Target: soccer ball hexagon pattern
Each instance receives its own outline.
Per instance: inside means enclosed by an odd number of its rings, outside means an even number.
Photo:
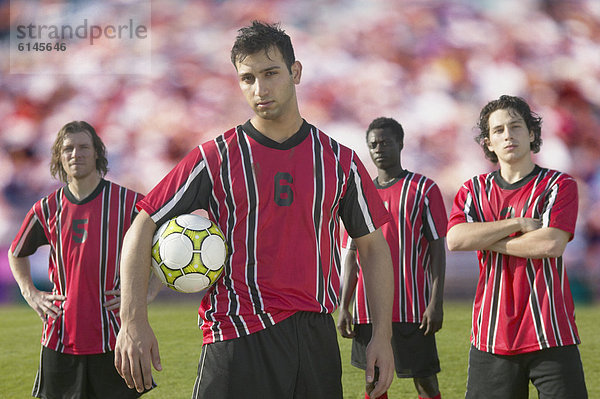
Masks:
[[[152,261],[153,271],[165,285],[177,291],[187,293],[198,292],[209,287],[216,282],[221,275],[227,258],[227,244],[223,234],[215,223],[203,216],[192,214],[185,214],[173,218],[161,225],[154,235],[152,246]]]

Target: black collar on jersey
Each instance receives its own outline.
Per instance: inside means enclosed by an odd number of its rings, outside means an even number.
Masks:
[[[92,200],[97,197],[108,184],[108,180],[102,179],[92,193],[85,198],[81,200],[77,200],[77,199],[74,195],[69,189],[68,185],[64,187],[64,192],[67,199],[72,203],[76,205],[82,205]]]
[[[303,122],[299,130],[293,135],[285,141],[281,143],[275,141],[265,136],[254,127],[249,120],[241,126],[245,133],[246,133],[260,144],[274,149],[283,150],[289,150],[302,142],[309,134],[312,126],[303,119]]]
[[[541,171],[541,167],[536,164],[531,172],[526,176],[520,180],[514,183],[509,183],[504,179],[503,179],[499,170],[492,172],[493,179],[494,179],[500,188],[510,190],[521,188],[531,180]]]
[[[400,179],[402,179],[409,173],[407,170],[403,169],[398,176],[388,182],[384,185],[380,185],[379,181],[377,176],[373,181],[377,189],[383,189],[388,188],[392,186],[397,183]]]

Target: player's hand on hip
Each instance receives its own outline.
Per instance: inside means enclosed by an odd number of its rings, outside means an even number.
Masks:
[[[104,295],[107,296],[112,296],[114,297],[104,302],[103,306],[109,310],[114,310],[120,308],[120,292],[119,288],[114,290],[109,290],[105,291]]]
[[[339,308],[338,314],[338,318],[337,327],[339,332],[342,337],[347,338],[352,338],[355,336],[355,332],[353,330],[353,320],[350,312],[346,309]]]
[[[55,302],[62,302],[66,300],[66,296],[53,294],[53,293],[42,291],[36,289],[23,294],[24,298],[32,309],[36,312],[43,322],[46,322],[48,317],[55,319],[59,317],[62,313],[62,308]]]
[[[158,371],[162,370],[157,340],[148,322],[141,323],[135,323],[131,322],[123,325],[118,335],[115,350],[115,367],[130,388],[134,388],[140,393],[152,387],[152,365]]]
[[[374,334],[367,347],[367,366],[365,372],[366,384],[369,396],[373,398],[377,398],[386,392],[389,388],[392,382],[394,374],[394,360],[390,336],[387,339],[377,338]],[[376,366],[378,371],[376,376]]]

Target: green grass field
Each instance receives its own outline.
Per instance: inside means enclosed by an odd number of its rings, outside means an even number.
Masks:
[[[188,302],[157,302],[150,305],[150,320],[159,341],[163,371],[153,373],[159,387],[143,397],[150,399],[164,398],[168,399],[189,398],[195,377],[198,358],[200,353],[201,333],[196,327],[197,320],[196,303]],[[0,398],[7,399],[28,398],[30,394],[39,359],[41,324],[36,314],[24,305],[0,306],[0,346],[2,383],[0,387]],[[471,307],[470,303],[456,303],[450,302],[445,304],[445,317],[444,326],[437,336],[438,348],[442,369],[438,377],[443,397],[447,399],[463,398],[466,381]],[[590,399],[600,397],[599,361],[600,355],[600,339],[596,338],[595,320],[600,320],[600,306],[590,306],[578,305],[577,310],[577,320],[581,338],[583,342],[580,347]],[[343,367],[344,397],[353,399],[364,398],[364,372],[349,365],[351,340],[340,339]],[[395,379],[389,392],[390,398],[417,398],[412,381]],[[535,391],[531,386],[530,397],[537,398]]]

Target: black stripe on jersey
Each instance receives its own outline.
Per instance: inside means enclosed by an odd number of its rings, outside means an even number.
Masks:
[[[233,190],[229,172],[229,153],[227,144],[223,136],[219,136],[215,141],[221,157],[220,170],[220,177],[225,195],[225,205],[228,209],[227,214],[233,218],[227,221],[227,228],[226,235],[228,238],[232,237],[234,227],[236,223],[235,214],[234,210],[235,206],[232,194]],[[232,271],[230,257],[229,257],[224,267],[224,272],[222,278],[229,294],[229,307],[228,312],[235,326],[238,336],[248,334],[243,320],[239,316],[239,304],[237,300],[237,294],[231,276]],[[206,312],[205,316],[214,322],[212,329],[215,341],[221,340],[220,324],[211,318],[215,312],[217,305],[216,299],[219,292],[218,287],[213,292],[210,298],[211,302],[211,309]],[[231,252],[236,251],[231,240],[228,244]],[[238,138],[241,133],[240,131],[236,131]],[[208,173],[208,176],[212,177],[213,173]],[[215,204],[218,202],[213,199]],[[209,166],[207,161],[207,168]]]
[[[335,268],[336,275],[340,277],[341,271],[341,264],[339,242],[337,238],[339,235],[335,233],[339,231],[339,219],[336,217],[331,217],[329,224],[329,232],[331,240],[331,245],[330,252],[333,257],[333,264]],[[343,169],[339,157],[340,146],[336,141],[329,137],[330,146],[336,160],[336,195],[333,204],[339,204],[339,200],[342,194],[343,184]],[[333,288],[331,281],[332,270],[330,270],[328,284],[329,299],[334,303],[336,308],[339,303],[339,297],[334,286]],[[337,207],[331,210],[331,214],[337,213],[339,208],[336,208],[340,205],[335,205]]]
[[[430,255],[431,251],[426,250],[423,258],[423,264],[425,268],[425,274],[423,291],[424,293],[424,304],[426,308],[430,304],[431,292],[432,288],[430,284],[431,268],[427,266],[430,265],[431,260],[430,259]],[[429,242],[426,247],[429,248]]]
[[[203,147],[199,146],[199,150],[201,151],[202,157],[205,161],[207,173],[206,176],[210,184],[205,192],[200,193],[201,197],[206,197],[208,200],[206,210],[213,216],[215,221],[218,223],[220,222],[220,213],[219,211],[220,205],[217,200],[213,189],[215,185],[215,182],[213,178],[213,171],[211,171],[210,165]],[[223,135],[221,135],[214,139],[215,144],[217,148],[221,161],[221,168],[219,175],[226,179],[229,181],[228,169],[227,167],[228,163],[227,148]],[[226,200],[231,203],[230,192],[224,189],[227,196]],[[226,238],[230,235],[225,234]]]
[[[544,198],[544,192],[541,194],[536,194],[538,186],[544,181],[547,171],[540,170],[538,174],[531,190],[529,199],[523,208],[522,214],[525,215],[525,213],[529,208],[533,207],[531,218],[541,218],[541,214],[539,204]]]
[[[547,227],[551,218],[551,213],[557,197],[559,187],[555,183],[558,178],[560,174],[556,173],[548,183],[548,187],[544,193],[541,197],[545,200],[543,206],[542,212],[540,217],[542,220],[542,226]]]
[[[559,280],[559,286],[562,292],[564,290],[565,276],[566,271],[564,265],[563,256],[556,258],[555,268],[556,266],[557,273]],[[568,320],[569,331],[574,342],[578,344],[580,343],[579,337],[578,337],[573,328],[574,327],[570,321],[570,319],[566,319]],[[566,308],[564,310],[567,314]],[[562,294],[564,295],[564,291]],[[563,304],[564,306],[564,301]]]
[[[424,194],[423,205],[424,203],[423,220],[423,224],[424,234],[428,241],[434,241],[440,238],[440,233],[438,230],[432,215],[431,210],[429,198],[427,196],[429,192],[433,186],[431,186],[428,191]],[[429,263],[423,263],[426,265]]]
[[[416,223],[420,208],[418,204],[422,197],[425,189],[426,180],[424,176],[421,176],[417,185],[412,206],[412,212],[410,216],[410,222],[413,227]],[[418,262],[419,251],[420,247],[418,248],[412,248],[413,250],[411,254],[411,268],[413,277],[412,279],[412,285],[413,293],[418,292],[417,279],[413,276],[417,276],[417,270],[421,267],[420,262]],[[421,313],[420,306],[420,301],[415,299],[413,301],[413,315],[418,318]],[[411,171],[410,176],[411,181],[417,177]],[[417,232],[413,231],[412,234],[418,234]],[[413,236],[410,240],[414,242]]]
[[[120,330],[120,326],[116,316],[113,312],[109,312],[108,314],[109,318],[109,324],[111,329],[116,337],[118,334]]]
[[[256,272],[257,261],[256,256],[258,216],[258,195],[256,182],[252,166],[252,157],[250,147],[245,134],[239,134],[239,144],[242,160],[242,164],[246,181],[248,206],[247,221],[247,250],[246,255],[247,259],[246,274],[246,282],[249,289],[252,303],[256,314],[260,316],[265,327],[272,325],[271,321],[263,311],[261,294],[257,282]]]
[[[549,298],[554,298],[555,293],[554,292],[553,275],[552,270],[551,263],[549,258],[543,258],[543,272]],[[562,338],[560,334],[560,329],[558,323],[555,305],[556,305],[556,301],[551,299],[547,303],[551,306],[550,313],[552,328],[558,346],[562,346],[563,342]]]
[[[541,314],[538,295],[536,290],[535,283],[536,272],[532,260],[528,259],[527,261],[526,270],[530,287],[530,305],[535,326],[537,338],[540,345],[540,349],[545,349],[549,347],[548,342],[545,336],[543,322],[541,318]]]
[[[221,173],[228,178],[226,165],[227,163],[227,159],[226,148],[222,136],[219,136],[214,140],[223,160],[222,167],[225,171]],[[208,295],[211,305],[210,309],[205,312],[205,316],[208,320],[212,320],[212,314],[214,314],[216,307],[216,302],[215,297],[218,292],[218,288],[215,287]],[[214,198],[214,194],[211,189],[208,201],[210,210],[209,211],[218,221],[218,214],[219,212],[218,205]],[[206,155],[201,145],[198,147],[205,162],[205,166],[208,171],[207,176],[210,180],[212,187],[214,183],[209,163],[206,158]],[[231,279],[229,278],[230,268],[227,263],[224,267],[224,272],[222,277],[223,281],[226,285],[231,285]],[[215,321],[212,326],[212,331],[214,338],[221,339],[221,333]],[[198,318],[198,326],[202,327],[202,322],[201,318]],[[225,193],[229,193],[229,191],[224,189]],[[230,235],[225,232],[226,237]]]
[[[486,291],[488,287],[487,281],[488,283],[492,269],[492,251],[483,251],[482,255],[486,259],[484,264],[486,265],[485,272],[485,287],[483,295],[486,297]],[[479,312],[477,319],[476,325],[478,330],[477,333],[476,342],[481,342],[482,340],[481,338],[482,332],[483,314],[485,310],[484,306],[481,306]]]
[[[521,217],[525,217],[530,207],[533,206],[533,212],[532,217],[535,218],[539,217],[536,204],[541,198],[539,195],[534,201],[534,196],[537,187],[540,183],[542,179],[542,174],[538,174],[532,188],[530,192],[529,198],[523,206],[521,213]]]
[[[124,233],[126,216],[129,216],[129,222],[131,223],[136,215],[135,210],[136,209],[135,205],[137,202],[137,193],[134,194],[133,202],[134,206],[131,207],[130,215],[125,215],[127,196],[127,190],[123,187],[119,187],[119,194],[118,221],[117,231],[116,244],[115,268],[114,266],[115,274],[113,277],[113,286],[116,290],[120,288],[120,262],[122,243]],[[113,311],[107,311],[108,318],[110,328],[116,337],[120,330],[119,322]],[[114,187],[112,183],[109,183],[111,188]]]
[[[126,191],[122,186],[119,190],[119,199],[118,216],[118,224],[116,242],[117,255],[119,255],[115,257],[115,274],[113,278],[113,285],[116,289],[120,287],[120,271],[119,267],[120,261],[120,251],[122,244],[123,230],[124,232],[125,217]],[[134,202],[135,200],[138,198],[134,198]]]
[[[405,268],[405,260],[403,255],[404,245],[400,245],[399,248],[399,284],[400,290],[399,294],[400,308],[399,306],[400,314],[400,320],[407,320],[407,313],[408,309],[406,309],[407,299],[407,294],[404,282],[406,281]],[[400,230],[400,238],[405,237],[406,233],[405,229],[406,209],[406,200],[409,183],[410,183],[410,179],[406,178],[402,183],[401,197],[399,203],[399,213],[398,218]]]
[[[66,280],[63,260],[62,257],[62,221],[61,223],[62,215],[62,199],[64,187],[58,190],[55,197],[56,205],[56,233],[57,237],[56,252],[56,258],[55,262],[57,270],[59,276],[61,295],[68,295],[67,290]],[[57,334],[58,338],[57,346],[55,350],[62,353],[64,349],[63,340],[63,336],[65,328],[64,321],[64,317],[61,316]],[[50,214],[48,205],[46,201],[44,209],[45,218],[49,225]],[[64,311],[63,304],[65,303],[61,301],[60,309]],[[57,321],[53,323],[56,325]]]
[[[230,196],[228,168],[227,167],[228,163],[227,148],[222,136],[218,136],[215,141],[222,159],[221,168],[221,180],[223,183],[223,189],[226,194],[226,201],[231,210],[232,205],[230,205],[232,201]],[[212,332],[216,339],[221,339],[221,333],[217,323],[212,318],[216,308],[216,296],[218,293],[218,288],[215,288],[209,295],[211,306],[205,313],[206,318],[213,321]],[[222,278],[224,283],[228,286],[232,286],[232,282],[230,277],[231,269],[228,261],[224,268],[224,272]],[[213,214],[218,214],[218,206],[215,201],[211,190],[209,201],[209,205],[210,209]],[[230,308],[229,314],[237,310],[238,306],[234,295],[229,295],[232,297],[229,302]],[[210,168],[209,162],[206,161],[206,155],[201,145],[199,148],[205,161],[205,166],[207,170]],[[212,177],[213,173],[209,170],[206,176],[210,179],[211,185],[215,186]],[[200,318],[199,318],[199,326],[203,325]],[[226,233],[227,237],[231,233]]]
[[[103,341],[103,349],[105,353],[110,351],[109,338],[108,310],[103,306],[104,294],[104,290],[106,286],[107,260],[108,243],[109,239],[110,201],[111,193],[112,191],[110,186],[108,186],[103,190],[100,233],[101,240],[100,247],[100,260],[99,264],[100,268],[99,273],[99,291],[100,304],[99,302],[101,317]]]
[[[494,280],[492,288],[492,300],[490,304],[490,311],[488,323],[488,343],[487,341],[488,348],[493,348],[494,346],[496,334],[496,328],[498,317],[498,310],[499,306],[502,276],[503,266],[503,255],[499,253],[490,256],[496,256],[497,260],[496,265],[493,269],[494,276]]]
[[[484,204],[483,197],[482,188],[479,179],[475,176],[473,179],[473,183],[474,197],[477,199],[472,203],[473,211],[476,211],[477,217],[476,221],[482,222],[486,221],[483,214],[482,209],[479,208],[480,204]],[[485,191],[485,186],[483,188]]]
[[[317,287],[316,298],[321,308],[321,312],[325,314],[326,310],[324,305],[325,289],[325,285],[322,260],[321,255],[321,217],[323,201],[324,183],[322,152],[322,145],[314,131],[312,133],[313,158],[314,178],[313,216],[313,224],[315,235],[316,253],[313,255],[316,256],[317,272]]]
[[[477,208],[478,204],[474,201],[473,197],[473,193],[469,190],[467,190],[467,197],[465,200],[464,205],[463,212],[465,216],[465,220],[468,222],[477,222],[482,221],[482,217],[480,210]],[[473,187],[477,184],[474,180]]]
[[[487,198],[488,202],[489,202],[492,190],[493,185],[492,184],[494,175],[492,174],[494,173],[490,173],[486,176],[484,188]]]

